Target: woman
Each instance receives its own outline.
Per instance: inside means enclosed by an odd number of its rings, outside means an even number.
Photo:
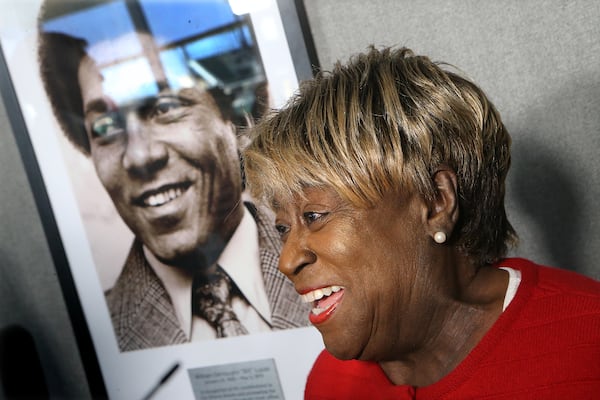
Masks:
[[[278,268],[290,278],[303,299],[314,307],[308,319],[321,331],[326,349],[318,358],[308,378],[305,396],[310,399],[384,398],[452,399],[481,398],[592,398],[600,393],[600,283],[574,273],[540,266],[523,259],[504,259],[508,248],[517,241],[504,209],[505,178],[510,164],[510,138],[495,108],[475,84],[406,49],[372,49],[302,85],[298,94],[282,109],[255,126],[253,140],[245,153],[247,177],[252,194],[270,203],[276,214],[276,224],[284,243]]]

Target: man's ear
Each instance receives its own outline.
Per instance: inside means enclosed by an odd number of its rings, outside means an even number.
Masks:
[[[248,129],[244,128],[237,128],[232,122],[229,123],[233,132],[235,132],[236,136],[237,144],[239,150],[242,151],[249,145],[251,140],[250,137]]]
[[[429,233],[434,240],[438,243],[443,243],[450,237],[459,217],[458,194],[458,186],[456,173],[448,168],[441,168],[432,176],[436,191],[434,198],[429,206],[427,220]]]

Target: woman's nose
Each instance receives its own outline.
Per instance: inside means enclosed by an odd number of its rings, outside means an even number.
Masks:
[[[151,124],[144,121],[134,112],[130,112],[125,116],[126,120],[126,129],[127,135],[125,152],[123,158],[123,166],[130,174],[143,177],[152,175],[165,166],[168,160],[168,151],[166,145],[158,139]]]
[[[292,279],[292,277],[300,273],[301,270],[314,263],[316,259],[316,255],[307,244],[306,236],[301,232],[296,232],[292,229],[283,244],[282,250],[280,255],[279,264],[279,270],[289,278]]]

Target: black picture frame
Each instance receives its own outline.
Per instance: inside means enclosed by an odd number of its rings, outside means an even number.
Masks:
[[[4,102],[12,131],[14,135],[34,198],[35,203],[42,225],[57,275],[70,320],[72,325],[85,372],[90,392],[93,398],[98,399],[108,398],[106,387],[101,373],[100,367],[80,302],[57,226],[48,195],[19,104],[14,87],[9,77],[9,72],[1,43],[0,44],[0,76],[6,78],[0,80],[0,94]]]
[[[22,109],[18,91],[15,87],[2,40],[0,40],[0,93],[4,101],[12,130],[24,165],[51,254],[56,272],[72,325],[92,398],[111,398],[110,385],[103,372],[106,367],[102,365],[81,298],[61,233],[54,208],[48,190],[48,182],[44,179],[38,155],[31,138],[27,122]],[[319,65],[303,1],[299,0],[276,0],[288,45],[299,82],[312,76],[318,69]],[[321,340],[311,333],[313,344]],[[25,7],[40,7],[35,2],[31,2]],[[305,360],[304,365],[310,365],[313,360]],[[158,375],[155,380],[161,380]]]

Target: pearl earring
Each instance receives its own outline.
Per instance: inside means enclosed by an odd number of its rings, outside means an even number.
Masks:
[[[445,242],[447,238],[446,234],[444,233],[445,232],[439,231],[435,233],[433,238],[436,243],[441,244]]]

